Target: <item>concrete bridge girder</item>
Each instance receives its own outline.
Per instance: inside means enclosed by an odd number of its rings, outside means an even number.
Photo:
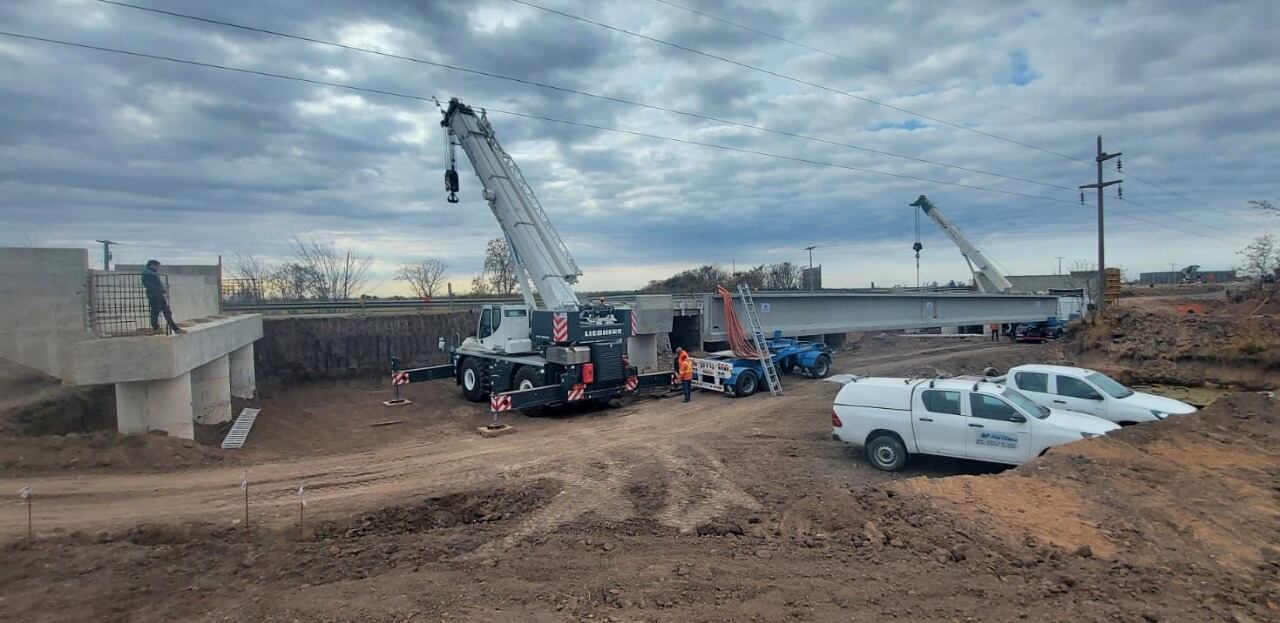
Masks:
[[[763,329],[769,334],[776,330],[789,337],[843,334],[856,331],[889,330],[996,323],[1040,321],[1057,314],[1057,298],[1047,296],[944,293],[909,294],[811,293],[762,293],[753,295]],[[712,295],[704,295],[701,305],[701,336],[704,341],[723,341],[727,337],[722,302]],[[733,303],[739,318],[745,321],[745,310],[736,298]]]

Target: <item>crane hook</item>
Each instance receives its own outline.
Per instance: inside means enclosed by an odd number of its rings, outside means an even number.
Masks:
[[[445,188],[449,193],[447,200],[450,203],[458,203],[459,200],[456,194],[460,187],[458,174],[455,168],[451,168],[445,171]]]

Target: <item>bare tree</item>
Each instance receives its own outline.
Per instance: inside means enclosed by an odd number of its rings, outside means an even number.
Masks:
[[[1255,238],[1248,246],[1236,253],[1244,258],[1243,272],[1247,275],[1263,279],[1271,274],[1272,267],[1280,260],[1280,250],[1277,246],[1277,240],[1274,235],[1266,234]]]
[[[482,273],[486,293],[497,295],[508,295],[514,293],[517,283],[516,266],[508,244],[505,238],[494,238],[487,243]],[[473,281],[473,293],[476,283]]]
[[[276,278],[279,268],[256,256],[250,251],[241,249],[234,252],[234,258],[230,264],[230,271],[232,278],[243,281],[235,295],[242,298],[260,298],[267,299],[277,297],[279,290]]]
[[[315,298],[323,300],[347,300],[359,295],[365,284],[368,271],[373,262],[373,257],[367,256],[362,258],[354,256],[351,250],[339,251],[332,242],[324,242],[314,238],[304,239],[295,234],[291,242],[291,247],[296,263],[308,269],[313,278],[310,291]]]
[[[446,262],[437,258],[424,258],[419,261],[402,265],[396,273],[395,280],[408,283],[417,296],[421,298],[433,297],[437,289],[443,284],[445,272],[448,266]]]
[[[771,290],[799,290],[803,283],[802,269],[798,266],[788,261],[768,265],[765,269],[764,288]]]
[[[299,301],[307,299],[314,292],[314,286],[320,278],[310,268],[295,262],[288,262],[276,268],[269,277],[273,294],[284,300]]]
[[[1272,203],[1268,200],[1258,200],[1256,201],[1249,201],[1249,204],[1256,209],[1268,215],[1280,217],[1280,207]]]
[[[470,294],[474,296],[485,296],[490,294],[489,284],[483,272],[476,275],[472,278],[470,286]]]

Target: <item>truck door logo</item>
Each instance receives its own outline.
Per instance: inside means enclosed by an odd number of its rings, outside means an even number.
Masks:
[[[1018,439],[1017,435],[999,432],[994,432],[982,431],[975,440],[976,445],[1013,449],[1017,449]]]

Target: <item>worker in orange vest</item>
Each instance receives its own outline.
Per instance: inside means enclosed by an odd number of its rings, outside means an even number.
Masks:
[[[678,359],[678,376],[681,383],[684,396],[683,402],[691,402],[693,370],[693,365],[690,357],[681,350],[682,357]]]

